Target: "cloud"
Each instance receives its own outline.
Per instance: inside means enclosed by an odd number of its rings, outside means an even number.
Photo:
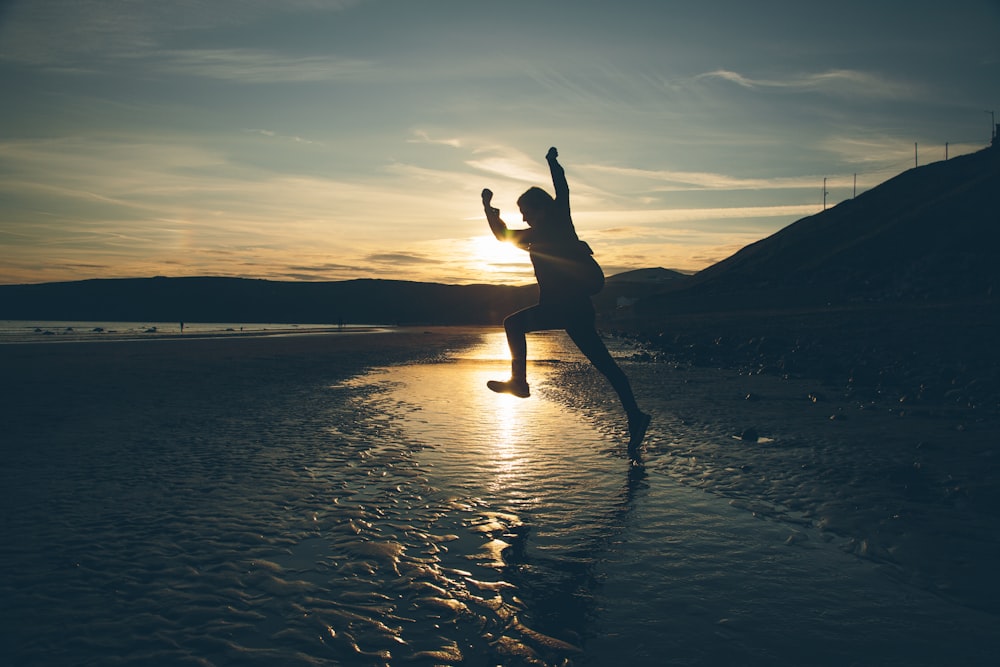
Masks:
[[[753,88],[757,86],[752,81],[735,72],[724,70],[715,70],[715,71],[704,73],[697,76],[696,79],[707,79],[716,78],[731,82],[746,88]]]
[[[315,141],[306,139],[302,137],[294,135],[286,135],[280,134],[274,131],[263,129],[254,129],[248,128],[244,130],[247,133],[285,141],[294,143],[318,146],[325,146],[322,142]]]
[[[400,264],[421,264],[436,263],[438,259],[418,254],[402,253],[375,253],[367,256],[365,260],[377,263]]]
[[[194,0],[177,0],[165,3],[158,0],[131,0],[127,3],[109,2],[105,0],[47,0],[43,2],[25,1],[10,3],[0,27],[0,43],[4,44],[0,59],[33,65],[60,68],[68,66],[79,69],[78,62],[82,54],[99,54],[106,58],[129,58],[153,54],[165,33],[164,26],[169,27],[169,32],[203,31],[253,23],[269,15],[345,11],[365,0],[286,0],[276,3],[265,0],[217,0],[213,2]]]
[[[621,232],[619,225],[627,225],[661,223],[672,223],[709,220],[731,220],[757,218],[773,218],[811,215],[818,212],[818,206],[814,204],[798,204],[794,205],[757,206],[718,208],[705,207],[701,208],[655,209],[641,210],[593,211],[578,214],[574,212],[574,218],[589,224],[594,224],[601,220],[614,220],[616,226],[610,229]]]
[[[866,133],[859,130],[859,136],[830,136],[817,145],[846,164],[859,166],[864,173],[858,172],[859,179],[863,175],[867,184],[874,185],[901,171],[914,165],[914,142],[885,134]],[[943,158],[944,145],[937,142],[919,142],[921,160],[921,164]],[[951,142],[948,146],[948,157],[955,157],[981,150],[982,144],[967,142]]]
[[[411,138],[407,139],[407,143],[418,144],[443,145],[457,148],[461,148],[463,144],[461,140],[457,138],[431,138],[428,132],[421,130],[415,130]]]
[[[896,99],[903,97],[911,97],[917,92],[913,85],[889,80],[872,73],[846,69],[836,69],[823,72],[792,75],[783,79],[752,78],[730,70],[720,69],[695,76],[696,81],[716,79],[732,83],[747,89],[764,89],[794,91],[806,91],[841,96],[864,96],[869,98]]]
[[[325,55],[315,56],[293,56],[253,49],[192,49],[179,51],[163,51],[157,54],[159,63],[156,67],[162,71],[247,84],[319,82],[349,79],[361,79],[373,67],[370,61]]]
[[[523,154],[498,155],[470,160],[465,163],[475,169],[520,182],[545,183],[550,181],[550,176],[539,164],[539,160],[530,158]]]
[[[339,263],[334,263],[329,262],[313,265],[297,265],[293,264],[284,268],[291,272],[298,272],[315,276],[318,273],[325,273],[343,271],[351,271],[356,270],[356,266]]]
[[[371,267],[366,266],[335,263],[322,263],[314,265],[292,265],[288,266],[274,265],[260,267],[254,275],[266,275],[272,279],[300,281],[315,281],[342,280],[354,276],[366,277],[371,275]]]
[[[752,190],[815,188],[816,178],[811,176],[801,177],[745,178],[710,172],[697,172],[662,170],[649,170],[590,164],[583,167],[584,169],[632,179],[639,179],[652,182],[653,191],[714,190]]]

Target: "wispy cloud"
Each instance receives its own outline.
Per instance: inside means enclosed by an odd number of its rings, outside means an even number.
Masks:
[[[244,130],[246,133],[294,143],[317,146],[325,145],[321,142],[315,141],[294,135],[285,135],[271,130],[261,129],[254,129],[248,128]]]
[[[911,84],[890,80],[873,73],[847,69],[837,69],[814,73],[795,74],[784,78],[753,78],[731,70],[719,69],[695,76],[695,80],[722,80],[747,89],[751,89],[817,92],[830,95],[860,95],[871,98],[904,98],[913,96],[917,89]]]
[[[311,56],[294,56],[273,52],[251,49],[193,49],[178,51],[165,51],[158,54],[158,69],[168,72],[248,84],[317,82],[362,78],[374,65],[369,61],[325,55]]]
[[[411,253],[394,252],[396,253],[379,253],[369,254],[366,258],[367,261],[381,264],[404,265],[436,263],[438,259],[424,255]]]
[[[760,231],[752,229],[736,230],[724,230],[705,225],[696,227],[671,226],[667,227],[632,227],[628,234],[597,232],[588,235],[587,239],[595,251],[595,256],[608,274],[641,267],[658,266],[686,271],[695,271],[729,256],[744,246],[761,238]]]
[[[188,272],[226,275],[295,276],[313,279],[340,279],[359,275],[356,266],[400,277],[432,278],[447,266],[441,245],[433,240],[452,221],[454,229],[485,230],[485,221],[473,225],[465,222],[478,208],[478,185],[456,172],[392,164],[381,173],[346,181],[326,176],[281,173],[234,161],[219,147],[199,146],[193,137],[161,137],[155,142],[122,135],[116,138],[0,142],[0,155],[10,177],[0,181],[0,197],[6,201],[5,219],[0,231],[0,255],[23,259],[7,279],[51,279],[52,273],[36,273],[30,266],[53,263],[68,267],[89,252],[105,266],[104,275],[126,276],[168,272],[169,263],[183,260]],[[464,259],[451,275],[473,272]],[[258,129],[252,132],[266,138],[282,138],[276,132]]]
[[[164,28],[169,26],[169,33],[206,30],[252,23],[269,14],[322,13],[340,12],[360,4],[365,0],[286,0],[278,4],[267,0],[217,0],[213,2],[182,0],[166,3],[155,0],[130,0],[126,5],[100,0],[45,0],[45,2],[8,2],[6,21],[0,23],[0,59],[34,65],[59,68],[75,66],[81,54],[117,59],[155,55],[167,33]],[[16,30],[4,29],[4,23],[17,26]]]
[[[462,140],[458,138],[441,138],[431,137],[428,131],[420,130],[415,130],[411,138],[407,139],[407,143],[418,144],[441,145],[449,146],[455,148],[461,148],[463,144]]]
[[[634,225],[672,225],[679,223],[702,221],[721,221],[773,218],[785,218],[790,220],[796,217],[811,215],[819,211],[820,206],[816,204],[800,204],[796,205],[757,206],[717,208],[706,207],[700,208],[654,209],[642,210],[606,210],[574,213],[574,218],[578,223],[578,227],[605,230],[618,230],[613,233],[620,234],[623,226]],[[634,228],[628,232],[636,233]]]
[[[753,190],[815,188],[816,177],[741,178],[719,173],[636,169],[594,164],[590,164],[580,167],[589,171],[604,173],[651,184],[651,189],[658,191],[705,190]]]
[[[542,185],[550,181],[550,177],[546,169],[539,165],[539,159],[530,157],[525,154],[507,150],[504,154],[500,154],[468,160],[466,164],[474,169],[508,179],[520,182],[527,182]]]
[[[859,130],[859,136],[831,136],[820,142],[819,147],[835,156],[844,164],[856,165],[863,171],[870,181],[878,182],[902,170],[914,166],[914,142],[885,134],[872,134]],[[938,142],[918,142],[920,146],[919,154],[923,156],[920,163],[944,159],[944,145]],[[948,156],[953,157],[981,150],[982,144],[963,142],[951,142],[948,147]]]

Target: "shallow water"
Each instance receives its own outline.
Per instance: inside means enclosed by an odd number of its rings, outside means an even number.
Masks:
[[[997,647],[996,617],[961,606],[899,581],[875,563],[844,552],[793,511],[759,512],[752,502],[736,502],[714,487],[671,472],[666,447],[727,447],[719,431],[688,423],[667,411],[655,410],[645,467],[631,466],[624,456],[620,424],[607,424],[606,413],[567,407],[572,398],[548,383],[581,360],[560,334],[532,336],[532,399],[492,395],[484,382],[507,375],[504,336],[495,332],[444,361],[383,368],[342,383],[300,386],[283,397],[246,395],[242,411],[156,415],[115,436],[75,426],[41,472],[30,455],[12,459],[5,475],[4,534],[12,539],[0,550],[3,642],[15,665],[146,664],[261,665],[372,664],[479,664],[878,665],[985,664]]]

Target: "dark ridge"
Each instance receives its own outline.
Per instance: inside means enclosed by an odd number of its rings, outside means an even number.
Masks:
[[[995,148],[910,170],[871,190],[822,213],[804,218],[680,283],[639,300],[632,306],[607,313],[609,325],[638,338],[669,357],[695,364],[814,378],[866,401],[889,402],[893,410],[911,413],[931,404],[1000,415],[1000,356],[994,342],[1000,323],[1000,264],[995,257],[1000,234],[1000,148]]]
[[[644,302],[645,313],[739,309],[805,307],[867,303],[913,303],[990,297],[1000,285],[1000,264],[993,255],[1000,236],[1000,149],[989,148],[979,152],[909,170],[867,192],[820,213],[798,221],[698,273],[670,293]]]
[[[0,286],[0,318],[23,320],[242,322],[298,323],[433,324],[446,325],[469,324],[497,324],[508,313],[534,303],[536,288],[487,285],[447,285],[402,281],[366,279],[337,282],[290,282],[216,277],[156,278],[137,279],[102,279],[57,283]]]

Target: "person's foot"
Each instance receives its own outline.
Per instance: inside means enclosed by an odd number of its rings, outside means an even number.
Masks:
[[[498,381],[492,380],[487,382],[488,388],[497,393],[504,393],[513,395],[520,398],[528,398],[530,394],[529,386],[527,382],[523,380],[517,380],[513,378],[507,381]]]
[[[628,415],[629,441],[628,446],[628,452],[631,457],[637,455],[648,428],[651,421],[651,415],[638,411]]]

